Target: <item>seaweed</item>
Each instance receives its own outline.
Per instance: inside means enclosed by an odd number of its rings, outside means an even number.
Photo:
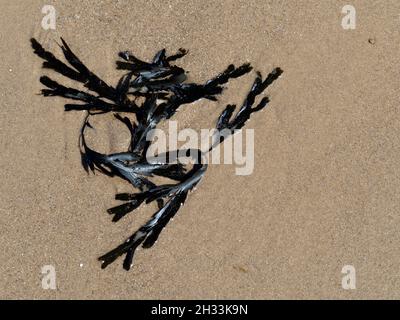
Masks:
[[[236,106],[230,104],[223,110],[216,123],[217,134],[213,138],[212,146],[206,151],[194,149],[167,151],[163,156],[164,162],[155,162],[145,157],[151,142],[147,141],[147,134],[161,122],[169,119],[183,106],[201,99],[216,101],[228,82],[251,72],[252,68],[249,62],[237,67],[232,64],[219,74],[202,84],[187,83],[186,70],[174,64],[187,54],[187,50],[181,48],[174,54],[168,57],[165,49],[158,51],[150,62],[143,61],[128,51],[119,52],[116,68],[125,72],[118,82],[116,86],[109,85],[86,67],[84,63],[76,56],[62,37],[60,47],[66,62],[62,62],[53,53],[46,51],[38,41],[31,39],[31,44],[35,54],[44,60],[43,68],[50,69],[63,76],[80,83],[84,86],[85,91],[64,86],[47,76],[41,76],[40,81],[46,88],[41,91],[44,97],[57,96],[75,101],[64,105],[65,111],[86,111],[86,115],[81,128],[79,142],[82,166],[86,172],[99,172],[111,177],[116,176],[130,183],[137,192],[116,194],[115,199],[123,203],[107,210],[112,217],[112,222],[117,222],[140,207],[144,203],[157,202],[158,209],[149,220],[129,237],[123,243],[99,258],[103,268],[114,262],[117,258],[124,255],[123,268],[128,270],[132,267],[135,251],[138,247],[149,248],[155,244],[162,231],[176,214],[187,199],[189,193],[199,184],[209,166],[204,159],[207,153],[224,141],[227,136],[244,127],[252,114],[265,108],[270,100],[264,96],[256,105],[256,100],[283,72],[280,68],[276,68],[264,79],[258,71],[254,82],[242,105],[235,115]],[[128,148],[118,153],[104,154],[93,150],[86,142],[86,131],[93,128],[90,122],[92,116],[112,112],[116,119],[124,124],[130,132],[130,142]],[[178,152],[194,159],[192,165],[181,163],[177,157]],[[155,176],[167,178],[174,182],[167,184],[156,184],[152,181]],[[136,117],[133,121],[122,113],[132,114]]]

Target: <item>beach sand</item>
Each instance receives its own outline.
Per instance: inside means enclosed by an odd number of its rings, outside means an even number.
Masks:
[[[400,2],[396,0],[351,1],[357,11],[356,30],[344,30],[341,26],[343,1],[302,0],[298,1],[195,1],[87,1],[0,0],[1,105],[0,298],[14,299],[313,299],[400,298],[400,114]],[[33,36],[61,58],[61,52],[57,44],[61,35],[78,55],[95,73],[114,85],[121,73],[114,69],[118,51],[128,50],[145,59],[150,59],[157,50],[165,47],[171,53],[182,47],[191,51],[181,62],[194,82],[204,81],[221,71],[230,63],[250,62],[265,75],[279,65],[285,73],[268,91],[271,101],[269,107],[252,118],[246,127],[255,130],[255,169],[251,176],[236,176],[234,165],[212,165],[201,183],[152,249],[138,251],[131,272],[122,270],[122,258],[103,271],[96,258],[118,245],[138,227],[155,208],[148,205],[115,225],[105,210],[115,204],[114,193],[130,188],[125,182],[100,175],[88,175],[82,170],[77,142],[84,113],[63,111],[64,99],[40,97],[39,76],[46,74],[69,86],[74,83],[41,68],[41,60],[33,54],[29,40]],[[254,77],[254,72],[232,83],[218,102],[201,101],[182,109],[175,118],[182,127],[211,128],[227,103],[241,103]],[[97,145],[103,152],[120,147],[127,137],[104,117],[99,120],[103,135]],[[42,7],[49,4],[57,10],[56,31],[41,28]],[[55,266],[57,290],[43,290],[41,269],[46,265]],[[356,290],[342,289],[342,267],[350,264],[356,269]]]

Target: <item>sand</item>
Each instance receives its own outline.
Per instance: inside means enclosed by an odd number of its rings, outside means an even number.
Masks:
[[[400,86],[400,2],[396,0],[351,1],[357,10],[356,30],[344,30],[341,25],[343,1],[304,0],[300,1],[127,1],[78,1],[0,0],[1,103],[0,298],[69,299],[308,299],[400,298],[400,165]],[[114,67],[117,51],[129,49],[142,58],[151,58],[156,50],[165,47],[172,53],[182,46],[191,52],[181,62],[195,81],[205,80],[222,70],[230,63],[250,62],[265,74],[278,65],[286,72],[269,91],[271,105],[249,122],[248,128],[255,129],[255,170],[251,176],[236,176],[233,165],[212,165],[196,192],[192,193],[174,221],[165,229],[154,249],[138,251],[134,268],[129,272],[123,271],[121,259],[103,271],[96,258],[121,243],[154,208],[145,208],[115,225],[105,210],[115,203],[114,192],[129,189],[124,182],[99,175],[86,175],[81,167],[77,141],[83,113],[64,113],[62,98],[48,99],[38,95],[41,88],[38,78],[44,73],[60,78],[42,70],[40,59],[33,55],[28,39],[35,37],[55,53],[60,54],[57,42],[62,35],[86,64],[107,81],[114,83],[120,74]],[[237,80],[217,103],[201,101],[179,113],[176,118],[182,127],[210,128],[227,102],[240,104],[255,74]],[[99,146],[105,150],[116,148],[125,137],[104,119],[104,134]],[[54,5],[58,15],[56,30],[43,30],[41,8],[46,4]],[[43,265],[54,265],[56,272],[57,290],[42,290]],[[356,290],[343,290],[341,269],[346,264],[356,268]]]

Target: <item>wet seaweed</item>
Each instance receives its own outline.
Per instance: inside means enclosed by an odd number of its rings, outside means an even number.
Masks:
[[[256,105],[256,100],[283,72],[280,68],[276,68],[264,79],[258,71],[254,82],[242,105],[235,115],[236,105],[227,105],[217,120],[216,125],[217,133],[209,150],[205,151],[194,149],[168,151],[160,158],[166,161],[151,161],[145,157],[151,142],[147,140],[147,134],[161,122],[169,119],[183,106],[201,99],[216,101],[228,82],[251,72],[252,68],[249,62],[237,67],[232,64],[219,74],[202,84],[187,83],[186,70],[174,64],[189,52],[181,47],[176,54],[168,56],[165,49],[158,51],[150,62],[143,61],[128,51],[119,52],[116,68],[125,72],[115,86],[109,85],[86,67],[84,63],[76,56],[62,37],[60,47],[66,62],[61,61],[52,53],[48,51],[35,39],[31,39],[31,44],[35,54],[44,60],[43,68],[52,70],[61,75],[82,84],[86,91],[65,86],[47,76],[41,76],[40,81],[45,87],[40,93],[47,98],[57,96],[75,101],[64,105],[65,111],[86,111],[86,115],[80,131],[79,144],[82,166],[86,172],[99,172],[111,177],[116,176],[129,182],[136,192],[116,194],[115,199],[123,203],[107,210],[115,223],[119,221],[145,203],[157,202],[158,209],[148,221],[117,247],[99,258],[103,269],[120,257],[124,256],[123,268],[128,270],[132,267],[135,251],[138,247],[149,248],[155,244],[162,231],[176,214],[187,199],[188,195],[199,183],[207,170],[206,155],[229,135],[244,127],[252,114],[265,108],[270,100],[264,96]],[[86,142],[86,131],[93,129],[90,120],[92,116],[112,112],[116,119],[125,125],[130,134],[130,142],[128,148],[118,153],[104,154],[93,150]],[[193,159],[193,165],[182,164],[177,157],[178,152]],[[163,184],[155,184],[152,179],[156,176],[169,179],[175,183]],[[135,115],[135,121],[124,115],[124,113]]]

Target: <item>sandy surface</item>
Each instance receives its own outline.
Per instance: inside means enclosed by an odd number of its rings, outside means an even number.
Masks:
[[[90,298],[148,299],[153,298],[400,298],[400,118],[399,114],[400,98],[400,2],[396,0],[352,1],[357,10],[357,30],[345,31],[341,26],[343,1],[247,1],[86,1],[22,1],[0,0],[1,103],[0,298]],[[85,63],[106,80],[114,84],[120,73],[113,69],[117,51],[129,49],[142,58],[150,58],[157,49],[164,47],[171,51],[187,47],[191,53],[181,61],[196,81],[204,80],[224,69],[228,63],[252,62],[257,69],[265,73],[278,65],[286,71],[269,92],[272,101],[270,107],[252,119],[247,127],[256,129],[255,174],[245,177],[236,176],[234,166],[212,165],[205,178],[153,249],[138,252],[135,266],[129,273],[122,270],[121,260],[102,271],[96,257],[117,245],[141,223],[152,209],[147,207],[118,224],[112,223],[105,210],[114,204],[114,192],[126,189],[126,183],[97,175],[87,176],[81,167],[77,146],[78,132],[84,114],[63,112],[64,99],[46,99],[38,95],[40,88],[41,62],[30,50],[29,38],[35,37],[54,52],[60,53],[56,41],[62,35]],[[178,114],[177,119],[182,127],[210,128],[227,102],[240,103],[252,79],[253,75],[237,81],[218,103],[200,102]],[[46,31],[41,28],[43,4],[54,4],[58,14],[56,31]],[[354,264],[357,274],[357,290],[347,291],[341,288],[342,266]],[[54,265],[57,273],[57,290],[43,290],[41,286],[42,265]],[[121,137],[117,128],[106,126],[102,146],[105,150],[115,147]]]

